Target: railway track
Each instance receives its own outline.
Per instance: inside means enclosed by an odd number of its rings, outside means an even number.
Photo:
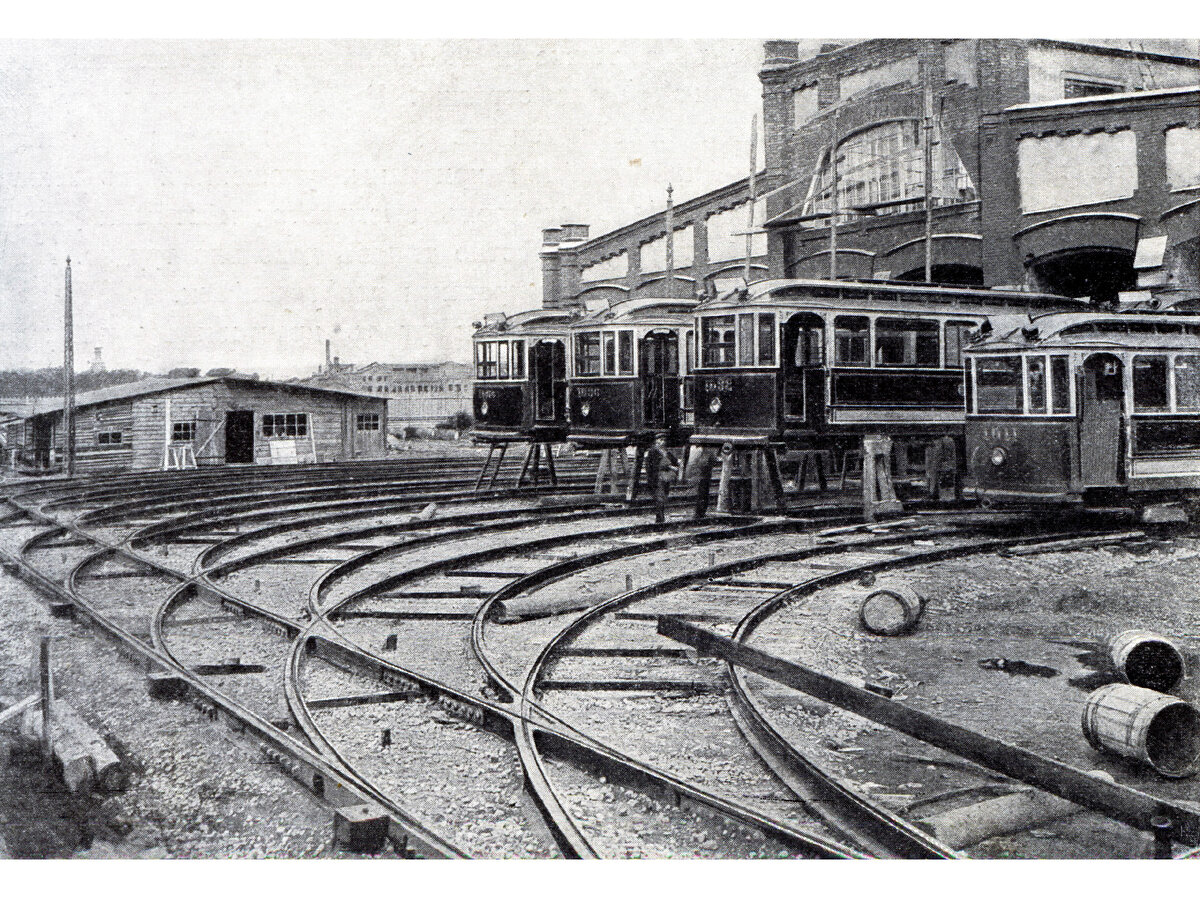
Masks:
[[[356,472],[352,487],[324,472],[288,473],[276,492],[262,475],[215,485],[196,477],[173,493],[167,479],[131,500],[117,483],[89,487],[86,500],[55,484],[10,496],[0,522],[0,556],[60,603],[69,604],[153,670],[170,674],[197,704],[257,739],[305,785],[330,799],[345,795],[378,803],[391,814],[394,834],[415,854],[442,856],[955,856],[896,809],[873,799],[796,742],[742,672],[725,670],[653,635],[662,613],[690,614],[744,640],[815,587],[875,571],[986,552],[1032,540],[996,516],[932,515],[882,529],[851,528],[845,507],[787,520],[693,523],[675,514],[664,529],[646,524],[644,514],[565,492],[554,499],[500,491],[479,496],[428,480],[432,467],[400,477],[385,468]]]

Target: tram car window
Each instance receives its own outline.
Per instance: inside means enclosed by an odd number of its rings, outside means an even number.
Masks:
[[[576,335],[575,350],[575,375],[580,376],[597,376],[601,375],[600,342],[600,332],[588,332]]]
[[[618,375],[633,375],[634,369],[633,332],[622,329],[618,334]]]
[[[931,320],[900,319],[880,317],[875,323],[876,364],[886,366],[911,367],[939,367],[939,323]]]
[[[977,359],[975,369],[975,377],[977,409],[981,412],[1000,412],[1019,413],[1023,411],[1022,394],[1022,358],[1018,357],[994,357]]]
[[[1138,355],[1133,358],[1133,391],[1134,409],[1143,411],[1167,409],[1169,405],[1168,399],[1167,356],[1150,356]]]
[[[771,313],[760,313],[758,317],[758,366],[773,366],[775,362],[775,315]]]
[[[1174,368],[1175,387],[1177,408],[1181,410],[1200,410],[1200,355],[1179,354],[1175,357]]]
[[[870,320],[864,316],[838,316],[835,320],[835,364],[841,366],[869,366]]]

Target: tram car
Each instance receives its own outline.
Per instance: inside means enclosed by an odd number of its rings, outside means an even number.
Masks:
[[[695,373],[695,428],[692,444],[784,445],[793,450],[856,450],[864,434],[880,433],[916,444],[951,435],[961,444],[964,424],[963,352],[970,338],[997,314],[1018,315],[1035,310],[1087,308],[1085,301],[1033,292],[903,283],[808,280],[768,280],[706,302],[696,310],[698,357]]]
[[[549,444],[563,440],[567,430],[566,388],[569,325],[580,313],[574,308],[533,309],[507,318],[504,314],[488,315],[474,332],[475,381],[473,391],[474,438],[485,442],[530,441]]]
[[[631,298],[576,320],[571,327],[572,370],[568,381],[569,440],[583,447],[649,446],[657,432],[666,432],[670,446],[680,446],[687,442],[692,418],[690,373],[693,365],[693,321],[697,300],[666,298]]]
[[[1200,492],[1200,314],[1130,312],[1049,314],[1032,318],[1004,333],[997,331],[966,350],[968,405],[966,428],[968,462],[980,499],[987,504],[1057,503],[1143,506],[1175,500]]]

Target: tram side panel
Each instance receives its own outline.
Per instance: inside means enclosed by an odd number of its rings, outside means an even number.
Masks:
[[[1008,495],[1030,495],[1048,498],[1066,498],[1080,493],[1078,429],[1075,419],[989,418],[985,419],[969,418],[966,425],[966,439],[968,466],[980,490]]]
[[[569,385],[569,414],[572,431],[599,436],[607,433],[613,436],[623,436],[642,427],[642,411],[641,382],[634,378],[602,379],[572,380]]]

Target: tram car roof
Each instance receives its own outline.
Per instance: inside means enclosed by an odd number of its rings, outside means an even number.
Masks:
[[[580,330],[618,325],[676,325],[684,321],[690,322],[700,301],[690,298],[642,297],[622,300],[608,307],[586,315],[571,324],[572,329]]]
[[[770,279],[753,283],[702,303],[697,311],[703,313],[742,309],[748,306],[773,306],[839,309],[850,305],[857,309],[886,311],[895,309],[902,300],[936,309],[983,311],[998,306],[1047,308],[1086,308],[1087,300],[1053,294],[1020,290],[957,286],[932,285],[923,283],[808,279]]]
[[[568,307],[531,309],[508,316],[501,313],[489,314],[474,332],[473,337],[477,339],[481,338],[514,335],[518,336],[528,333],[564,333],[569,325],[582,314],[582,308]]]
[[[1153,348],[1200,350],[1200,315],[1189,313],[1139,312],[1089,312],[1057,312],[1031,316],[991,317],[992,332],[963,348],[965,353],[975,354],[1054,348],[1142,349]]]

